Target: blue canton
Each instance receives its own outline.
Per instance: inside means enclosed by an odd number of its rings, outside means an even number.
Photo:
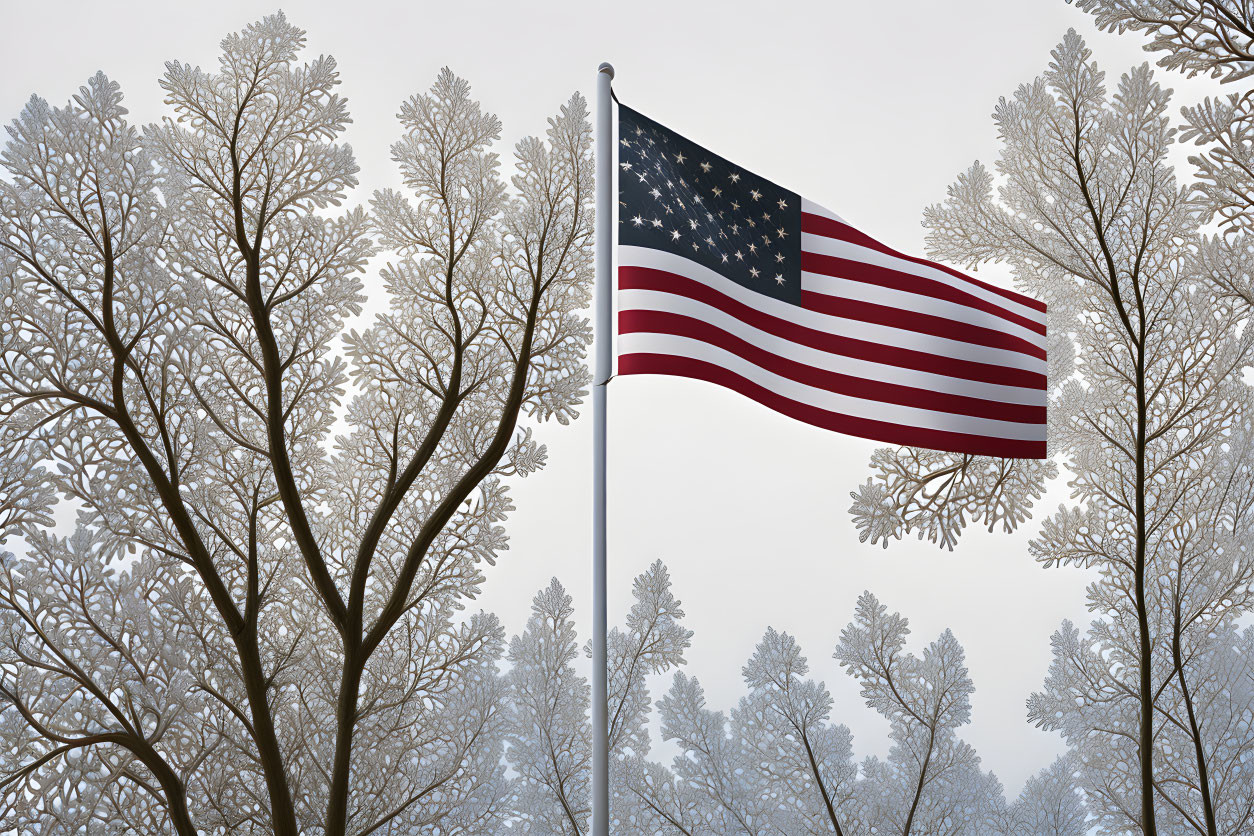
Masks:
[[[801,245],[799,196],[714,154],[631,109],[619,105],[619,244],[667,251],[699,263],[746,288],[794,304],[800,304]]]

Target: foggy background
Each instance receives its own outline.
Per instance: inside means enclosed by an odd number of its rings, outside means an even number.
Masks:
[[[993,164],[998,145],[990,115],[998,99],[1041,72],[1067,27],[1080,30],[1112,83],[1129,67],[1147,60],[1139,37],[1095,33],[1087,16],[1058,0],[963,0],[880,3],[482,2],[462,3],[302,0],[281,6],[292,22],[308,31],[308,58],[328,52],[337,58],[354,122],[345,134],[362,169],[354,201],[365,202],[376,188],[400,185],[388,148],[400,136],[395,114],[402,100],[428,87],[444,64],[472,82],[475,96],[505,123],[499,150],[507,163],[515,140],[545,130],[545,121],[577,88],[591,97],[598,62],[613,62],[619,99],[712,150],[825,206],[896,249],[923,254],[921,214],[975,158]],[[704,684],[711,707],[728,711],[743,690],[739,671],[768,624],[798,637],[815,677],[825,680],[836,701],[833,719],[851,726],[857,757],[887,752],[887,723],[865,706],[830,654],[863,589],[910,618],[916,652],[948,626],[964,646],[975,688],[972,723],[960,732],[1011,794],[1063,749],[1060,740],[1025,723],[1025,699],[1043,680],[1050,657],[1049,637],[1065,617],[1084,624],[1086,573],[1072,568],[1042,570],[1025,550],[1042,517],[1066,499],[1065,479],[1055,482],[1027,527],[1012,535],[971,530],[952,553],[910,539],[883,550],[859,543],[847,510],[874,444],[795,423],[731,392],[698,381],[636,377],[610,383],[610,620],[620,624],[631,601],[631,579],[657,557],[666,561],[695,636],[686,669]],[[215,66],[220,37],[280,8],[258,0],[221,0],[212,4],[44,2],[40,4],[0,2],[0,117],[7,125],[33,92],[60,106],[98,68],[120,82],[135,124],[165,116],[158,80],[167,59]],[[550,454],[548,468],[515,485],[510,549],[487,574],[479,606],[499,614],[511,635],[523,629],[533,593],[556,575],[574,596],[583,641],[590,636],[590,401],[580,422],[539,428]],[[1176,93],[1171,112],[1218,89],[1216,83],[1157,72]],[[366,277],[373,310],[383,302],[381,282]],[[981,277],[1009,285],[1007,272],[990,268]],[[1187,177],[1186,149],[1177,149],[1178,173]],[[671,749],[659,745],[653,755],[669,761]],[[654,698],[669,685],[659,677]]]

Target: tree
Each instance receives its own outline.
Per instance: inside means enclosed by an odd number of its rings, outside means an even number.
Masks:
[[[501,523],[511,509],[505,481],[543,466],[545,455],[521,419],[573,418],[587,377],[582,362],[590,269],[592,172],[586,105],[576,94],[549,123],[547,135],[518,143],[510,188],[491,149],[500,124],[470,99],[468,84],[448,71],[401,107],[403,137],[392,149],[408,193],[381,191],[367,209],[331,214],[357,183],[352,150],[335,140],[350,119],[331,57],[299,64],[304,35],[279,14],[225,38],[217,71],[171,62],[162,81],[173,116],[141,132],[127,123],[118,85],[97,74],[64,109],[34,98],[10,129],[0,190],[0,354],[3,478],[22,487],[5,501],[4,522],[27,546],[5,560],[6,654],[0,669],[3,727],[19,743],[3,763],[6,805],[43,827],[117,817],[141,830],[362,833],[437,827],[443,832],[483,832],[505,818],[500,627],[492,616],[460,614],[506,539]],[[391,310],[361,332],[344,329],[360,311],[366,261],[381,246],[393,255],[382,272]],[[52,494],[79,507],[77,533],[64,542],[47,535]],[[329,436],[347,398],[346,435]],[[123,781],[78,779],[104,770]]]
[[[1189,191],[1203,223],[1217,222],[1221,233],[1203,239],[1194,266],[1223,294],[1254,305],[1251,232],[1254,227],[1254,143],[1254,112],[1249,91],[1206,99],[1198,105],[1183,108],[1182,140],[1203,146],[1204,152],[1188,158],[1197,171]],[[1158,65],[1193,76],[1206,75],[1226,84],[1243,81],[1254,74],[1254,8],[1243,2],[1181,0],[1080,0],[1075,5],[1092,15],[1099,28],[1117,32],[1135,31],[1149,37],[1145,50],[1164,53]]]
[[[981,771],[976,753],[955,734],[968,719],[971,685],[957,640],[947,630],[918,657],[905,650],[908,622],[867,593],[860,598],[853,622],[843,632],[834,657],[860,682],[866,703],[890,721],[893,746],[886,759],[867,758],[859,765],[853,759],[852,738],[847,726],[831,724],[832,700],[823,683],[805,678],[809,668],[794,638],[769,628],[743,671],[747,692],[729,716],[707,707],[701,683],[679,671],[670,690],[658,704],[663,736],[681,746],[671,771],[658,764],[631,762],[628,784],[637,800],[631,821],[640,832],[690,834],[839,834],[846,836],[881,833],[1026,834],[1081,836],[1087,832],[1085,807],[1074,788],[1071,762],[1063,760],[1031,780],[1018,800],[1007,806],[998,779]]]
[[[1075,786],[1074,775],[1075,769],[1072,758],[1063,757],[1028,780],[1018,799],[998,815],[994,830],[1000,836],[1081,836],[1090,832],[1086,808]]]
[[[892,614],[873,596],[865,593],[859,600],[854,621],[843,631],[834,656],[860,682],[866,703],[891,722],[893,746],[886,761],[869,758],[862,768],[874,790],[862,793],[868,807],[862,817],[870,824],[889,823],[904,835],[935,832],[942,827],[980,833],[1000,790],[993,778],[982,773],[974,750],[956,737],[956,729],[970,720],[969,696],[974,689],[963,662],[963,652],[952,633],[945,631],[919,658],[904,651],[909,623],[897,613]]]
[[[532,607],[532,615],[523,634],[510,641],[509,660],[513,666],[509,675],[512,708],[509,760],[521,778],[517,810],[524,823],[524,832],[578,834],[585,832],[590,811],[590,770],[591,742],[585,720],[590,702],[587,680],[573,671],[578,651],[571,598],[555,578],[549,586],[537,594]]]
[[[1250,391],[1240,378],[1253,346],[1239,306],[1213,291],[1197,269],[1198,221],[1165,158],[1174,137],[1166,116],[1168,97],[1144,66],[1124,76],[1111,97],[1082,39],[1070,31],[1043,76],[1000,102],[994,115],[1004,142],[995,177],[978,163],[958,179],[945,203],[926,211],[932,253],[971,268],[991,260],[1010,264],[1019,285],[1050,304],[1050,453],[1066,461],[1075,507],[1060,509],[1031,548],[1045,566],[1069,564],[1097,569],[1102,580],[1090,588],[1090,607],[1102,615],[1089,629],[1092,651],[1120,682],[1119,711],[1083,733],[1105,741],[1104,767],[1090,760],[1086,790],[1101,802],[1107,827],[1157,832],[1157,806],[1194,808],[1191,817],[1208,821],[1216,775],[1208,778],[1205,721],[1189,706],[1191,651],[1210,632],[1247,611],[1252,566],[1244,552],[1251,495],[1241,416],[1249,414]],[[855,496],[853,512],[865,539],[880,540],[915,531],[951,548],[968,514],[1011,531],[1023,521],[1056,466],[1051,462],[1009,462],[906,450],[883,450],[873,457],[874,476]],[[1155,764],[1169,746],[1161,732],[1165,724],[1185,728],[1193,761],[1183,793],[1168,792]],[[1041,725],[1059,727],[1036,703],[1029,714]]]
[[[511,641],[509,678],[511,706],[508,759],[519,775],[516,806],[519,832],[578,835],[587,832],[590,813],[591,735],[588,714],[590,695],[588,681],[573,670],[578,651],[570,597],[556,579],[534,598],[532,616],[522,634]],[[634,580],[634,601],[623,630],[616,627],[608,634],[610,737],[615,794],[611,813],[624,828],[638,799],[628,788],[636,769],[649,750],[647,723],[651,708],[646,678],[681,664],[692,633],[682,626],[682,604],[672,595],[669,573],[659,560]]]

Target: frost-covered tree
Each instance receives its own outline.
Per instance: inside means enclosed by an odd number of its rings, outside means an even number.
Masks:
[[[1089,748],[1082,764],[1085,786],[1109,832],[1156,832],[1159,814],[1172,823],[1165,831],[1178,833],[1181,821],[1202,822],[1201,832],[1215,834],[1215,789],[1242,779],[1212,770],[1208,726],[1227,727],[1236,717],[1200,714],[1196,690],[1214,679],[1199,649],[1248,608],[1254,565],[1248,556],[1250,480],[1247,446],[1250,391],[1241,376],[1254,347],[1240,304],[1213,289],[1197,268],[1198,220],[1165,158],[1175,138],[1166,113],[1169,99],[1144,66],[1122,77],[1112,95],[1081,39],[1070,31],[1045,74],[1000,102],[994,114],[1003,143],[995,174],[977,164],[957,180],[946,202],[926,211],[932,253],[971,268],[992,260],[1010,265],[1020,288],[1048,302],[1050,332],[1050,452],[1068,467],[1074,506],[1060,508],[1031,547],[1044,566],[1071,564],[1095,569],[1101,580],[1089,588],[1090,607],[1101,616],[1076,643],[1119,684],[1115,694],[1104,691],[1100,681],[1068,683],[1068,643],[1055,641],[1055,668],[1046,692],[1076,685],[1070,704],[1046,713],[1047,696],[1034,697],[1031,718]],[[909,450],[880,450],[873,459],[873,477],[855,495],[853,511],[865,539],[886,541],[913,531],[951,548],[970,517],[1013,531],[1056,471],[1055,461],[1005,461]]]
[[[1224,294],[1254,306],[1254,166],[1254,100],[1247,89],[1183,108],[1182,139],[1202,146],[1202,153],[1190,157],[1196,176],[1190,191],[1204,223],[1216,222],[1221,233],[1203,238],[1195,267]],[[1075,0],[1078,7],[1092,14],[1098,26],[1111,31],[1140,33],[1148,38],[1145,50],[1164,53],[1158,64],[1191,76],[1209,76],[1224,84],[1240,84],[1254,75],[1254,5],[1236,0]]]
[[[512,710],[508,759],[521,778],[516,809],[522,821],[521,832],[576,834],[585,833],[590,812],[590,773],[591,741],[586,719],[590,701],[587,679],[574,671],[578,650],[571,598],[555,578],[548,587],[539,592],[533,602],[532,615],[523,633],[510,642],[509,659],[512,667],[508,676]]]
[[[854,622],[844,630],[834,656],[860,683],[866,703],[891,722],[893,746],[886,761],[870,758],[862,769],[876,789],[864,794],[867,823],[889,823],[903,834],[935,832],[944,825],[978,831],[997,790],[980,771],[975,751],[957,737],[956,730],[969,721],[972,683],[967,674],[962,650],[952,633],[947,630],[918,657],[905,651],[909,623],[897,613],[890,614],[875,597],[865,593],[859,600]]]
[[[1135,31],[1145,34],[1150,40],[1145,49],[1167,53],[1159,62],[1161,66],[1193,75],[1202,74],[1227,82],[1239,81],[1254,74],[1254,7],[1242,0],[1068,0],[1092,15],[1100,28],[1118,32]]]
[[[508,679],[511,710],[508,760],[518,774],[514,829],[520,833],[578,835],[587,832],[590,813],[591,739],[588,711],[590,700],[588,681],[574,671],[578,650],[571,599],[556,579],[534,598],[531,617],[524,632],[510,642]],[[633,586],[634,602],[623,628],[613,628],[608,635],[610,743],[611,747],[614,826],[635,831],[637,797],[631,791],[634,775],[650,748],[647,725],[652,706],[646,680],[681,664],[692,633],[682,626],[683,609],[671,591],[670,575],[660,560],[635,579]]]
[[[638,832],[686,834],[835,834],[851,836],[878,834],[1061,834],[1081,836],[1087,832],[1085,807],[1074,787],[1072,766],[1063,760],[1031,780],[1015,803],[1006,805],[998,779],[980,769],[977,754],[955,734],[969,718],[970,683],[959,644],[948,630],[919,656],[905,651],[908,623],[868,593],[860,598],[853,622],[843,632],[834,657],[861,685],[866,702],[890,722],[893,745],[886,759],[871,757],[856,764],[849,728],[832,722],[833,700],[823,683],[807,678],[808,666],[794,638],[769,628],[742,672],[748,692],[728,716],[707,706],[701,683],[680,671],[659,706],[663,736],[681,748],[670,770],[653,763],[632,763],[628,786],[636,799],[632,822]]]
[[[1058,759],[1049,767],[1030,778],[1014,803],[994,813],[991,831],[999,836],[1083,836],[1091,832],[1086,807],[1075,785],[1073,761],[1069,756]]]
[[[549,122],[547,135],[518,143],[508,186],[493,148],[500,124],[471,99],[468,84],[448,71],[401,107],[402,139],[392,148],[404,188],[377,193],[369,209],[336,210],[357,183],[352,149],[336,140],[350,120],[333,58],[300,61],[305,36],[279,14],[225,38],[217,68],[170,62],[161,83],[172,115],[142,131],[128,123],[117,84],[98,74],[63,108],[34,97],[9,130],[0,182],[0,473],[5,489],[0,518],[21,541],[0,576],[4,655],[0,657],[1,811],[35,833],[68,830],[295,833],[491,832],[506,816],[501,628],[493,617],[460,612],[482,582],[480,567],[505,545],[506,480],[543,466],[545,454],[521,419],[570,419],[581,398],[590,266],[592,173],[586,105],[577,94]],[[361,309],[367,259],[382,247],[389,310],[361,331],[345,330]],[[64,540],[49,533],[54,501],[78,508],[76,534]],[[331,438],[337,417],[348,430]]]

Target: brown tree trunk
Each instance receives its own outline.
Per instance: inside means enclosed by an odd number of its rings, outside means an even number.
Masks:
[[[1209,785],[1209,774],[1199,721],[1196,716],[1191,693],[1186,680],[1180,644],[1180,630],[1177,626],[1173,639],[1173,663],[1185,703],[1190,732],[1194,745],[1194,752],[1197,766],[1199,790],[1201,795],[1207,836],[1218,836],[1217,825],[1214,810],[1211,789]]]
[[[1141,816],[1142,831],[1147,836],[1157,836],[1156,817],[1154,806],[1153,755],[1153,726],[1154,696],[1152,688],[1152,646],[1145,589],[1147,556],[1146,489],[1146,474],[1147,416],[1144,332],[1144,312],[1141,310],[1140,335],[1136,360],[1136,395],[1137,399],[1135,511],[1136,537],[1135,570],[1135,603],[1138,628],[1139,686],[1140,710],[1138,741],[1138,758],[1140,774]]]

